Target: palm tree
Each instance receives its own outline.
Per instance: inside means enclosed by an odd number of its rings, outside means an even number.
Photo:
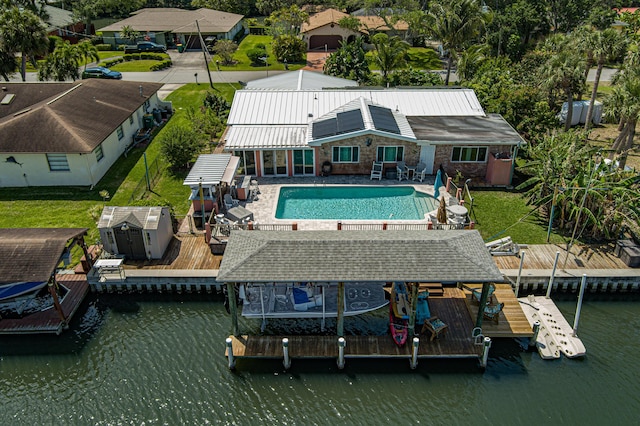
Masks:
[[[121,37],[130,41],[132,43],[130,44],[135,44],[137,40],[140,35],[140,32],[135,30],[130,26],[129,25],[125,25],[121,27],[120,34]]]
[[[458,51],[463,50],[466,44],[480,35],[481,31],[485,26],[485,19],[489,18],[483,14],[480,4],[475,0],[453,0],[449,2],[433,3],[429,12],[430,20],[427,30],[433,38],[439,40],[442,44],[443,49],[448,52],[447,67],[447,71],[445,81],[445,85],[449,84],[450,76],[453,60],[457,55]]]
[[[384,82],[388,81],[389,74],[392,70],[403,67],[406,63],[405,55],[409,47],[409,45],[396,36],[390,37],[383,33],[377,33],[370,39],[375,47],[376,53],[374,60],[380,68]]]
[[[585,123],[585,131],[591,126],[591,121],[593,114],[599,82],[604,64],[608,61],[614,60],[624,53],[627,48],[627,40],[625,36],[612,28],[607,29],[594,33],[592,37],[589,37],[593,57],[597,65],[596,73]]]
[[[82,56],[84,64],[84,70],[86,70],[87,64],[89,62],[92,60],[98,62],[100,61],[100,56],[99,58],[98,50],[95,45],[92,44],[90,40],[86,39],[75,45],[79,53]]]
[[[3,77],[5,81],[9,81],[9,77],[14,74],[18,66],[18,63],[15,54],[11,51],[6,50],[0,45],[0,76]]]
[[[15,6],[4,11],[0,16],[0,39],[4,40],[7,51],[18,52],[22,53],[21,70],[22,82],[26,81],[26,63],[27,57],[33,57],[36,55],[46,53],[48,48],[48,40],[46,36],[46,30],[43,21],[31,11],[27,10],[21,10]]]
[[[458,74],[461,79],[468,80],[472,78],[479,68],[488,57],[490,50],[489,46],[485,44],[481,45],[473,45],[463,51],[458,62]]]
[[[80,63],[84,58],[79,48],[75,45],[71,45],[68,41],[60,40],[56,41],[56,47],[54,51],[46,57],[45,61],[38,73],[38,77],[40,81],[49,80],[64,81],[70,78],[75,81],[79,76],[78,68]]]

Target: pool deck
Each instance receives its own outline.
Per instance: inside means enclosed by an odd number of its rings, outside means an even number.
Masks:
[[[299,230],[336,230],[338,220],[281,220],[275,218],[275,213],[279,188],[283,186],[298,185],[316,185],[320,186],[331,185],[360,185],[383,186],[413,186],[418,190],[433,195],[434,191],[434,176],[427,176],[423,182],[408,180],[399,181],[395,179],[372,180],[367,176],[334,176],[324,177],[311,176],[307,177],[293,177],[271,178],[261,177],[257,179],[261,191],[256,201],[240,201],[240,205],[246,208],[254,214],[254,221],[265,224],[279,223],[288,224],[296,222]],[[416,221],[400,220],[396,222],[409,223],[426,223],[426,221]],[[366,223],[366,220],[355,220],[348,222]],[[445,196],[449,196],[445,191],[441,191]],[[380,223],[380,220],[370,221]]]

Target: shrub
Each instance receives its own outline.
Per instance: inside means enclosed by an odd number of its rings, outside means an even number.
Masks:
[[[266,50],[266,45],[263,43],[257,43],[255,46],[256,49],[259,49]]]
[[[96,44],[95,46],[98,51],[110,51],[112,48],[110,44]]]
[[[160,149],[163,156],[173,169],[178,169],[188,165],[196,153],[200,152],[203,146],[203,142],[199,138],[195,131],[186,125],[177,125],[166,128],[164,132],[157,137],[160,144]]]
[[[132,55],[130,54],[125,54],[123,57],[124,61],[128,61],[126,62],[133,60]]]
[[[246,54],[247,56],[250,60],[252,64],[257,65],[263,66],[266,65],[264,60],[260,58],[263,58],[267,56],[267,54],[266,50],[258,48],[254,48],[249,50]]]
[[[121,58],[116,58],[118,59],[109,60],[104,62],[104,66],[108,68],[119,63],[123,62],[123,59]]]
[[[282,62],[286,60],[289,63],[300,62],[304,60],[306,51],[307,50],[306,43],[302,40],[292,35],[283,35],[275,38],[273,44],[273,51],[278,61]]]

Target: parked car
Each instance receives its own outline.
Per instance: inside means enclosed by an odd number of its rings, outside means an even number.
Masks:
[[[114,79],[118,79],[118,80],[122,79],[122,74],[117,71],[113,71],[108,68],[102,67],[94,67],[92,68],[88,68],[82,72],[82,79],[93,78]]]
[[[157,52],[162,53],[166,52],[166,46],[152,42],[141,42],[133,46],[125,46],[125,53],[153,52]]]

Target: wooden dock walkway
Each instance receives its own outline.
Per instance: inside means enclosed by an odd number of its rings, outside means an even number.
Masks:
[[[483,335],[493,338],[507,338],[532,337],[533,333],[532,328],[527,319],[512,289],[510,284],[495,284],[496,288],[493,295],[494,303],[505,303],[497,324],[489,320],[483,320],[482,327]],[[473,319],[477,318],[479,306],[472,302],[472,297],[471,292],[465,290],[465,302],[470,315]],[[481,289],[482,284],[465,284],[467,287]]]
[[[174,235],[162,258],[149,260],[126,260],[123,265],[124,269],[162,269],[185,270],[218,270],[222,259],[222,255],[213,255],[209,246],[205,241],[203,235],[190,235]]]
[[[553,268],[556,252],[560,252],[558,264],[558,270],[563,268],[568,269],[634,269],[628,267],[623,261],[614,254],[614,244],[589,245],[581,246],[576,245],[571,248],[568,258],[565,244],[538,244],[536,245],[529,245],[521,250],[526,253],[523,268],[526,269],[546,269],[550,270]],[[515,256],[494,256],[493,258],[498,268],[502,270],[518,269],[520,264],[520,258]],[[640,277],[640,270],[636,270],[635,269]],[[567,260],[565,265],[565,256]]]
[[[20,319],[6,318],[0,319],[0,334],[60,334],[74,315],[89,291],[89,287],[85,275],[75,274],[63,274],[55,276],[58,283],[69,289],[69,293],[67,293],[61,303],[62,309],[67,320],[66,325],[61,319],[58,312],[54,307],[28,315]]]

